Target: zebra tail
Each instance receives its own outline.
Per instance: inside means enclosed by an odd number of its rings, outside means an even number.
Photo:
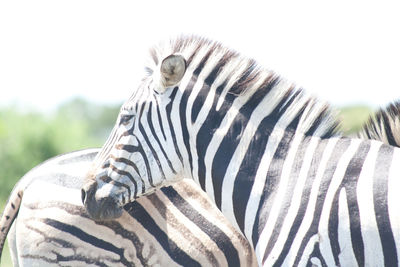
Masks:
[[[1,214],[0,223],[0,260],[1,258],[2,252],[5,242],[6,238],[11,227],[13,222],[17,216],[20,207],[23,194],[23,187],[21,187],[19,182],[14,188],[12,191],[10,196],[5,206],[3,213]]]

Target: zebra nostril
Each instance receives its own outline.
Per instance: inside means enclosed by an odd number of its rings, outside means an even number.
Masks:
[[[93,198],[97,188],[97,182],[95,181],[90,181],[90,182],[83,185],[81,189],[81,199],[83,204],[86,205],[88,201],[92,201],[92,197]]]
[[[83,204],[85,204],[86,197],[86,193],[84,189],[81,189],[81,199]]]

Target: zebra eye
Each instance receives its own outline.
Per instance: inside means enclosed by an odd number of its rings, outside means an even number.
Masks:
[[[131,120],[134,116],[135,115],[121,115],[119,124],[122,125],[128,125]]]

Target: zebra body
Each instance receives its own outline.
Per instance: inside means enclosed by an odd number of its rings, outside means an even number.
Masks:
[[[2,227],[7,226],[2,231],[1,240],[3,244],[13,217],[16,217],[8,235],[14,266],[237,266],[256,266],[257,262],[252,248],[243,236],[229,224],[220,212],[197,187],[194,182],[187,179],[170,187],[164,188],[146,197],[141,198],[138,202],[127,204],[120,218],[110,221],[94,222],[87,214],[82,204],[80,190],[86,173],[99,149],[87,149],[58,156],[35,168],[23,177],[14,189],[0,223]]]
[[[196,37],[178,39],[154,50],[151,55],[152,65],[139,87],[122,107],[117,123],[102,150],[98,155],[82,190],[84,206],[94,219],[106,219],[119,217],[123,204],[134,201],[158,188],[178,181],[184,177],[192,177],[208,195],[229,221],[244,234],[255,250],[259,265],[268,266],[384,266],[399,266],[400,232],[400,211],[397,207],[400,197],[396,190],[400,184],[399,149],[374,141],[365,141],[336,136],[335,131],[337,124],[333,119],[328,107],[270,71],[261,68],[252,60],[245,58],[217,43]]]

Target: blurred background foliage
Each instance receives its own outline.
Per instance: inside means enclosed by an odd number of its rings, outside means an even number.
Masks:
[[[51,114],[47,114],[31,111],[22,111],[19,107],[13,106],[0,108],[0,204],[5,201],[16,182],[28,171],[35,166],[47,159],[56,155],[67,152],[92,147],[99,147],[103,144],[115,122],[120,106],[104,106],[92,103],[79,98],[76,98],[60,106],[56,111]]]
[[[63,104],[50,114],[24,110],[17,106],[0,107],[0,206],[1,212],[10,192],[17,181],[27,172],[35,166],[49,158],[62,153],[92,147],[100,147],[104,143],[116,120],[120,105],[108,106],[93,103],[77,97]],[[338,116],[342,123],[342,130],[349,135],[356,133],[374,110],[366,106],[350,106],[339,108]],[[0,266],[12,266],[7,243],[3,252]]]
[[[364,105],[355,105],[353,106],[348,106],[340,108],[339,109],[338,116],[341,123],[341,129],[344,133],[348,135],[352,135],[358,132],[362,126],[368,119],[369,117],[374,111],[372,108]]]

